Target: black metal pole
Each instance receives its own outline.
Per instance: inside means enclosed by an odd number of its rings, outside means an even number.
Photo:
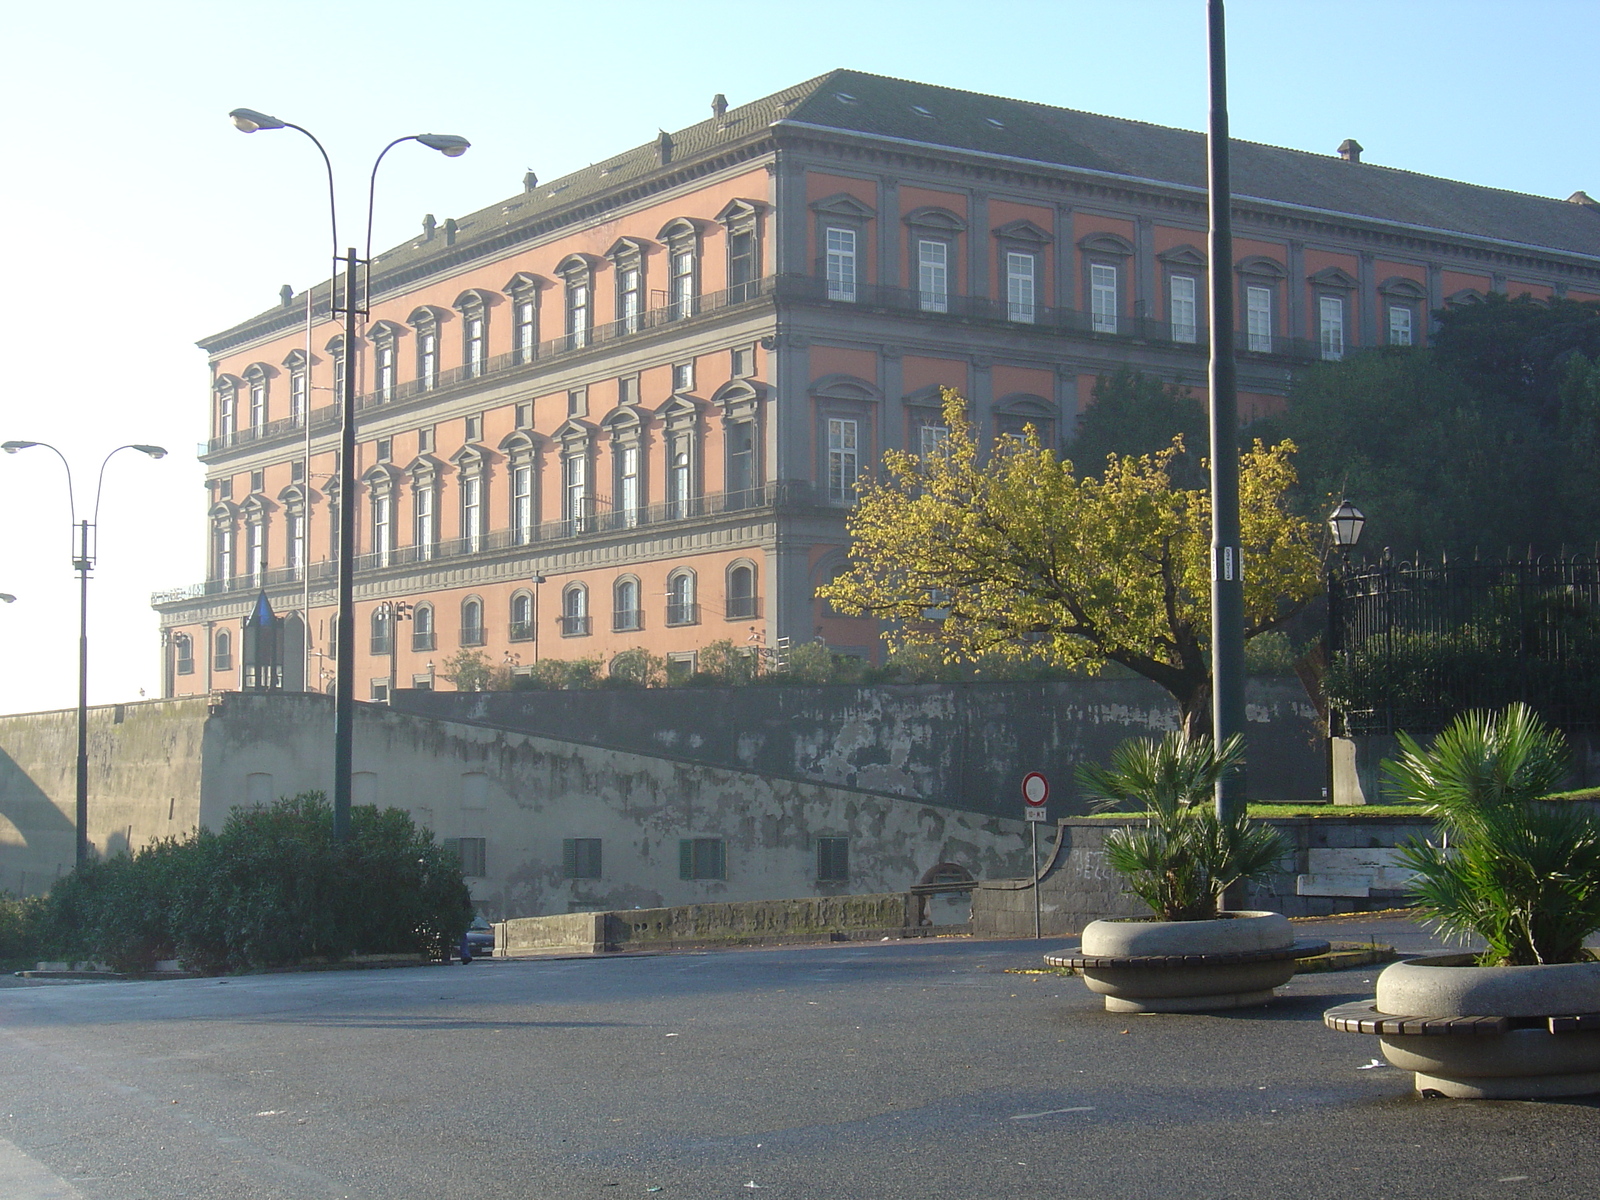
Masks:
[[[82,521],[77,531],[79,539],[78,553],[74,564],[80,575],[79,693],[78,697],[75,808],[76,837],[75,862],[81,867],[89,858],[89,843],[87,826],[88,812],[87,685],[88,679],[88,580],[91,563],[89,548],[89,522]]]
[[[1233,264],[1225,46],[1224,0],[1208,0],[1210,80],[1209,169],[1210,367],[1209,371],[1211,488],[1213,527],[1211,550],[1213,701],[1213,730],[1218,749],[1232,735],[1244,735],[1244,618],[1239,500],[1239,455],[1234,341]],[[1218,779],[1215,796],[1218,817],[1228,821],[1245,806],[1245,774],[1242,766]]]
[[[342,421],[339,465],[339,527],[336,617],[335,745],[333,811],[335,839],[344,840],[349,837],[353,771],[353,733],[355,666],[355,626],[353,608],[357,486],[355,469],[356,449],[356,370],[355,347],[357,324],[356,268],[358,262],[354,248],[347,250],[345,269],[345,322],[343,356]]]

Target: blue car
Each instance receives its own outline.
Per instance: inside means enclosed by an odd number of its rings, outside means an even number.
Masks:
[[[480,915],[476,916],[463,937],[463,946],[470,958],[489,958],[493,956],[495,939],[493,927]],[[467,957],[463,955],[463,961],[470,961]]]

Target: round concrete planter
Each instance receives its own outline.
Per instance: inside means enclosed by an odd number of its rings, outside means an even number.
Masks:
[[[1479,967],[1471,954],[1431,955],[1393,964],[1378,976],[1375,1008],[1382,1013],[1430,1018],[1509,1017],[1513,1027],[1505,1033],[1487,1036],[1381,1035],[1382,1053],[1392,1065],[1415,1073],[1415,1089],[1457,1098],[1524,1099],[1600,1093],[1600,1031],[1551,1033],[1546,1018],[1600,1013],[1600,962],[1508,967]]]
[[[1077,966],[1090,990],[1105,996],[1105,1009],[1115,1012],[1183,1012],[1217,1010],[1264,1004],[1274,997],[1274,989],[1289,981],[1295,970],[1293,930],[1284,916],[1273,912],[1241,911],[1204,921],[1104,920],[1092,922],[1083,932]]]

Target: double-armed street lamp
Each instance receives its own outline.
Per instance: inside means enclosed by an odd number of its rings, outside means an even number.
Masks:
[[[370,172],[366,221],[366,258],[358,259],[353,246],[343,254],[344,284],[343,304],[339,302],[337,281],[341,264],[332,162],[319,139],[306,128],[253,109],[237,108],[228,115],[236,128],[246,133],[288,128],[304,134],[317,147],[326,168],[332,245],[331,314],[344,316],[344,365],[341,405],[341,438],[338,464],[339,526],[335,549],[338,564],[335,633],[335,738],[333,803],[335,836],[344,840],[349,834],[353,771],[353,736],[355,661],[355,626],[353,606],[356,493],[356,397],[354,356],[359,318],[365,317],[366,287],[357,285],[357,267],[364,267],[370,276],[372,226],[377,170],[387,153],[402,142],[415,141],[452,159],[465,153],[471,143],[456,135],[427,133],[396,138],[379,152]]]
[[[59,449],[47,443],[14,439],[0,446],[8,455],[39,446],[56,454],[66,471],[71,525],[72,564],[79,576],[80,594],[79,689],[78,697],[75,808],[76,841],[75,862],[80,865],[87,860],[89,848],[87,827],[88,799],[87,707],[88,655],[88,579],[97,557],[98,514],[107,464],[119,451],[132,449],[155,459],[164,458],[168,451],[157,445],[131,444],[117,447],[104,456],[98,473],[92,519],[80,521],[77,515],[70,463]],[[9,602],[15,598],[5,594],[3,600]]]

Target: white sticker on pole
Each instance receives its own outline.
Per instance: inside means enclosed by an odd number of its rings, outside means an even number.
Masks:
[[[1030,772],[1024,777],[1021,788],[1025,806],[1025,820],[1032,822],[1045,820],[1045,806],[1049,793],[1049,785],[1045,776],[1038,772]]]

